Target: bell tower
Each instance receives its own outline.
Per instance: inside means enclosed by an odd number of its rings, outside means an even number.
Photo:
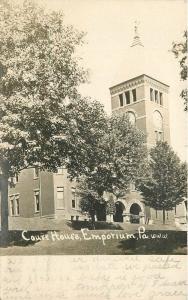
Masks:
[[[166,141],[170,144],[169,119],[168,100],[168,96],[169,86],[145,74],[142,74],[138,76],[125,81],[114,86],[110,88],[112,113],[128,113],[130,117],[130,121],[135,124],[138,128],[146,133],[147,137],[147,145],[150,147],[155,145],[156,141]]]
[[[149,58],[145,51],[143,43],[141,41],[138,28],[139,22],[135,22],[133,42],[129,48],[130,54],[130,60],[127,64],[126,69],[130,70],[131,78],[125,78],[125,81],[115,84],[110,88],[112,113],[128,113],[131,121],[141,130],[145,132],[147,136],[147,145],[150,147],[155,145],[156,141],[164,140],[170,143],[169,116],[168,94],[169,90],[169,86],[150,75],[152,71],[152,61],[150,64],[151,68],[148,69],[148,62]],[[126,55],[129,55],[128,51]]]
[[[126,56],[127,62],[125,66],[127,73],[130,77],[110,87],[112,113],[115,114],[127,113],[132,123],[146,134],[147,149],[153,147],[157,141],[167,141],[170,145],[169,113],[168,99],[169,87],[167,84],[148,74],[153,74],[151,70],[148,72],[148,67],[152,66],[152,62],[148,64],[149,56],[145,54],[145,49],[138,32],[138,21],[134,28],[134,36],[132,44],[129,48],[130,53],[130,58]],[[158,222],[160,218],[160,213],[157,215],[154,209],[145,206],[144,200],[139,192],[135,188],[134,184],[131,184],[129,192],[119,201],[125,206],[122,214],[123,218],[123,222],[144,224],[150,222]]]

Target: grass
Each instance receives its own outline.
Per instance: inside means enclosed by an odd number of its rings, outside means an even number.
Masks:
[[[187,246],[187,237],[185,231],[169,230],[168,226],[162,230],[152,230],[152,227],[147,226],[144,234],[139,234],[138,229],[140,225],[130,225],[126,227],[126,229],[117,224],[98,223],[95,230],[84,230],[88,237],[96,236],[97,238],[86,240],[80,230],[82,228],[89,228],[89,224],[69,222],[62,230],[52,231],[43,230],[41,231],[29,231],[26,233],[27,241],[23,239],[21,230],[13,230],[9,232],[9,243],[7,248],[0,247],[0,254],[3,255],[111,255],[142,254],[146,255],[155,254],[176,254],[185,255]],[[134,238],[119,239],[115,238],[106,239],[103,241],[104,236],[106,237],[111,235],[115,234],[127,237],[126,233],[130,238],[130,234],[134,234]],[[57,238],[51,239],[55,233],[58,237],[70,237],[71,234],[80,238],[72,240],[64,238],[59,240]],[[49,239],[39,240],[46,235]],[[37,238],[37,240],[30,239],[31,236]]]

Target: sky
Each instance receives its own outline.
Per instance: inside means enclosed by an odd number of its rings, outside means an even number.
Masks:
[[[83,96],[89,96],[101,102],[104,105],[106,112],[111,113],[111,106],[109,88],[111,86],[131,78],[133,74],[139,75],[141,64],[145,73],[169,85],[170,87],[169,100],[171,143],[173,148],[182,160],[186,160],[186,114],[183,110],[183,102],[179,96],[182,86],[179,75],[179,67],[178,62],[170,51],[173,41],[180,41],[186,26],[186,18],[187,10],[185,1],[179,0],[117,0],[40,0],[48,10],[55,10],[59,9],[63,10],[66,24],[71,24],[78,29],[86,32],[85,43],[77,53],[83,58],[82,65],[89,70],[89,83],[83,85],[80,89]],[[144,66],[142,59],[136,58],[130,46],[132,42],[134,34],[134,22],[139,20],[139,31],[142,42],[144,46],[145,57]]]

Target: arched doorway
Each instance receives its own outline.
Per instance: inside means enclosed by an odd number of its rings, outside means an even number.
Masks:
[[[123,222],[123,212],[125,207],[124,206],[122,202],[118,201],[115,203],[115,205],[116,211],[113,218],[114,220],[114,222]]]
[[[133,203],[130,208],[130,222],[133,223],[137,223],[137,225],[140,221],[139,214],[141,212],[141,208],[140,205],[136,204],[138,203]]]
[[[106,221],[106,203],[99,203],[96,208],[96,212],[97,220],[100,221]]]

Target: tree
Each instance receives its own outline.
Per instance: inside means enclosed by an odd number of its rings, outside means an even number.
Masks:
[[[80,197],[79,205],[82,212],[84,213],[88,213],[91,219],[91,221],[93,229],[95,229],[95,218],[97,207],[97,205],[100,200],[98,195],[97,192],[92,189],[90,189],[87,179],[87,177],[83,177],[80,181],[78,187],[77,195]]]
[[[167,142],[158,142],[156,146],[150,150],[150,156],[149,166],[150,172],[150,176],[145,177],[145,179],[140,182],[139,188],[144,198],[146,205],[158,210],[163,210],[163,224],[165,224],[165,210],[169,211],[173,209],[177,204],[181,203],[186,196],[187,188],[187,166],[185,163],[181,163],[180,160],[176,154],[168,144]]]
[[[188,72],[187,71],[188,67],[187,66],[187,30],[186,30],[183,35],[183,41],[179,42],[173,42],[172,51],[174,53],[175,57],[179,59],[180,69],[180,76],[181,80],[186,81]],[[184,110],[187,111],[188,109],[188,89],[186,88],[184,89],[183,89],[180,95],[184,101]]]
[[[86,80],[88,74],[80,66],[79,59],[76,55],[76,49],[82,45],[84,33],[79,32],[72,27],[64,24],[63,14],[59,12],[46,13],[44,9],[38,6],[33,1],[25,0],[22,5],[16,5],[15,2],[0,0],[0,23],[1,27],[0,38],[0,141],[1,198],[1,229],[2,237],[6,239],[8,228],[8,177],[18,174],[21,170],[38,165],[42,170],[55,171],[57,167],[64,165],[68,167],[72,177],[79,176],[84,171],[91,165],[89,161],[82,160],[90,155],[87,151],[92,151],[93,145],[89,147],[90,140],[86,142],[87,149],[84,145],[88,136],[93,139],[93,144],[99,135],[96,128],[101,127],[105,116],[103,109],[101,105],[81,97],[78,92],[78,86]]]
[[[107,118],[102,105],[97,101],[93,101],[85,99],[79,99],[79,101],[72,103],[65,107],[64,118],[68,125],[64,130],[66,137],[66,147],[68,155],[66,161],[64,162],[69,174],[69,178],[77,178],[81,175],[90,176],[91,172],[93,172],[99,161],[102,161],[101,152],[99,148],[99,143],[103,138],[104,134],[107,129]]]
[[[98,140],[97,151],[95,158],[95,167],[89,176],[85,177],[84,194],[84,198],[80,201],[85,201],[87,193],[87,190],[95,192],[95,197],[92,198],[95,203],[98,201],[105,203],[104,192],[115,194],[117,200],[120,196],[124,195],[129,187],[130,183],[135,182],[141,177],[147,160],[147,153],[145,145],[145,138],[144,134],[131,124],[126,114],[122,114],[120,115],[114,115],[109,118],[103,136]],[[83,185],[77,187],[81,190],[81,197],[83,193]]]

